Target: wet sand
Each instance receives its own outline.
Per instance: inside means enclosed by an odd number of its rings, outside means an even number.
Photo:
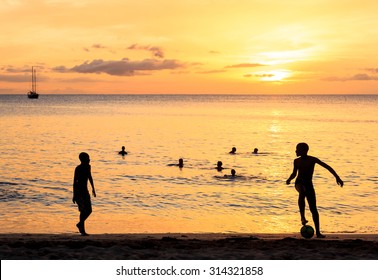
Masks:
[[[81,236],[77,234],[0,234],[0,256],[2,260],[44,260],[48,259],[67,260],[131,260],[232,260],[378,260],[378,235],[358,234],[328,234],[325,239],[304,239],[298,234],[192,234],[178,234],[168,233],[166,234],[97,234],[86,236]]]

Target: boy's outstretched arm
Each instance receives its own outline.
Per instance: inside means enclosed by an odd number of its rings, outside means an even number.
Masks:
[[[298,169],[297,168],[294,162],[294,166],[292,174],[290,175],[286,182],[287,185],[289,185],[292,179],[294,179],[296,177]]]
[[[343,187],[343,182],[333,168],[318,159],[317,163],[326,169],[332,174],[333,174],[336,179],[337,184],[341,186],[339,187]]]

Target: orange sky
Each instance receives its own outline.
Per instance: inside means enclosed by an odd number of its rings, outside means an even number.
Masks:
[[[176,0],[139,0],[0,0],[1,23],[0,28],[0,93],[26,93],[30,87],[31,66],[37,66],[39,94],[102,93],[240,93],[244,94],[275,93],[313,93],[378,94],[378,0],[290,0],[286,1],[252,0]]]

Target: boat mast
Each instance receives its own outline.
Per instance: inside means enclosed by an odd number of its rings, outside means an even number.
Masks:
[[[32,67],[32,92],[35,92],[36,94],[36,69],[35,71],[34,67]]]
[[[31,92],[33,92],[34,78],[34,69],[32,65],[32,72],[31,83],[32,81],[31,88]]]

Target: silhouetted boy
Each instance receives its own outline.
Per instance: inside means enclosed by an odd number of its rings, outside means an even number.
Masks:
[[[95,198],[96,194],[92,177],[91,172],[91,166],[89,165],[90,159],[89,154],[82,152],[79,156],[81,163],[75,169],[73,185],[73,203],[76,203],[80,212],[80,222],[76,225],[82,235],[88,235],[85,230],[85,221],[89,216],[92,212],[91,200],[87,185],[88,179],[92,187],[92,193]]]
[[[315,164],[318,164],[326,169],[335,176],[338,185],[343,186],[343,182],[334,170],[328,165],[317,158],[307,155],[309,147],[306,143],[299,143],[296,147],[296,154],[298,158],[294,160],[294,166],[293,171],[289,178],[287,179],[286,184],[290,184],[291,180],[297,176],[295,183],[295,187],[299,194],[298,200],[298,204],[300,212],[302,225],[304,225],[308,222],[305,217],[305,198],[307,198],[310,210],[312,214],[313,219],[316,231],[317,238],[324,238],[325,236],[321,234],[320,230],[319,215],[317,210],[316,201],[316,197],[315,192],[312,181],[312,178],[314,171]]]

